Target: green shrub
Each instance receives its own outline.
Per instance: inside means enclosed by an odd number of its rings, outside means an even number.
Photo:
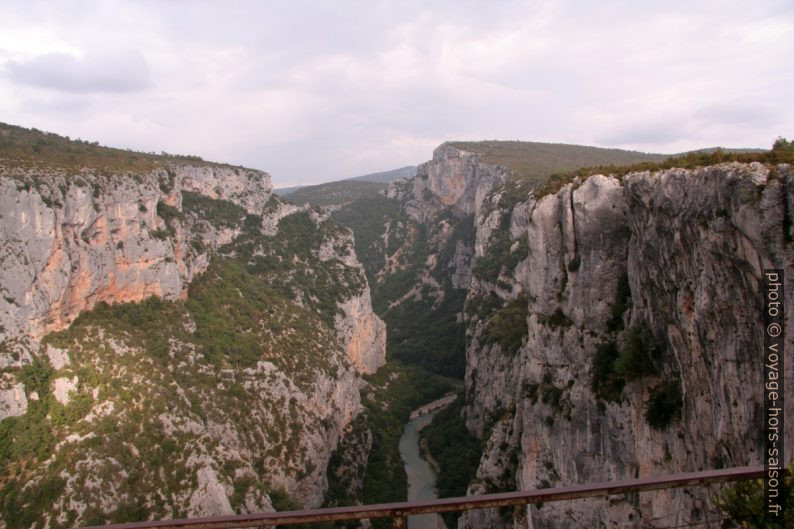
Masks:
[[[629,380],[656,373],[657,371],[653,363],[654,359],[658,360],[661,354],[662,346],[645,324],[638,324],[627,330],[624,336],[624,343],[619,355],[614,364],[614,370],[618,374]]]
[[[743,480],[724,488],[714,499],[715,505],[733,521],[744,529],[780,529],[794,527],[794,473],[794,463],[789,463],[789,474],[781,480],[784,484],[784,489],[779,503],[786,505],[781,522],[777,524],[765,516],[766,506],[764,488],[763,480]]]
[[[93,403],[92,395],[82,392],[71,394],[68,404],[62,405],[56,402],[50,406],[50,414],[53,426],[59,426],[73,423],[83,418],[90,410]]]
[[[675,418],[680,417],[681,409],[683,405],[683,397],[680,382],[676,381],[666,381],[658,385],[651,390],[649,399],[646,404],[645,418],[649,425],[658,430],[663,430],[668,427]]]
[[[483,448],[482,443],[467,430],[463,418],[463,396],[459,395],[457,399],[447,408],[439,412],[433,419],[432,423],[420,431],[420,438],[426,441],[428,450],[440,467],[436,482],[436,489],[440,498],[465,496],[469,484],[476,474]],[[449,527],[455,527],[461,513],[449,513],[442,516]]]
[[[521,348],[528,333],[527,315],[528,305],[526,295],[522,294],[515,299],[510,301],[503,307],[495,312],[486,324],[481,336],[482,342],[486,344],[498,343],[504,352],[513,355]]]
[[[157,203],[157,214],[169,225],[173,220],[177,219],[181,219],[183,216],[181,211],[175,207],[173,207],[161,201]]]
[[[271,490],[268,492],[273,508],[277,511],[287,511],[298,510],[301,508],[300,504],[289,497],[283,487],[282,488]]]
[[[492,234],[492,238],[486,254],[476,260],[472,269],[472,274],[476,277],[495,283],[500,275],[502,269],[513,270],[521,260],[527,257],[528,251],[528,234],[523,234],[518,240],[519,244],[511,251],[514,241],[510,239],[509,229],[510,213],[503,215],[500,227]]]
[[[553,385],[544,385],[542,391],[541,401],[546,404],[555,409],[559,408],[561,399],[563,394],[563,390]]]
[[[241,225],[246,214],[245,209],[227,200],[217,199],[213,199],[202,194],[186,191],[182,191],[182,206],[184,212],[195,214],[200,218],[209,221],[215,226],[233,228]]]
[[[27,392],[38,392],[40,396],[49,393],[49,384],[53,373],[53,369],[47,361],[35,356],[32,362],[22,367],[17,376],[18,380],[23,383]]]
[[[625,384],[624,378],[615,372],[615,363],[619,356],[619,352],[615,341],[608,341],[599,345],[594,356],[591,372],[591,387],[596,396],[602,399],[615,402],[619,401]]]
[[[564,313],[559,306],[552,314],[548,316],[540,315],[538,319],[539,319],[540,323],[551,327],[556,330],[559,327],[570,327],[573,323],[571,319]]]
[[[168,239],[171,234],[170,230],[158,228],[159,229],[151,230],[149,232],[150,237],[160,240],[164,240]]]
[[[783,163],[794,164],[794,141],[789,141],[782,137],[778,137],[774,143],[771,152],[772,160],[776,163]]]

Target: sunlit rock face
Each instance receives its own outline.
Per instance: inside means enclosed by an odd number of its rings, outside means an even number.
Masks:
[[[280,278],[282,288],[292,288],[292,295],[278,298],[278,309],[260,305],[257,323],[263,359],[247,366],[209,362],[195,340],[203,327],[182,304],[174,304],[177,332],[164,319],[161,330],[171,332],[158,361],[143,339],[121,321],[75,324],[75,319],[103,302],[111,306],[155,297],[166,301],[187,300],[190,288],[219,261],[247,263],[239,255],[241,238],[254,237],[261,246],[248,258],[254,261],[279,234],[280,222],[291,215],[308,213],[313,237],[324,219],[319,213],[282,203],[272,193],[269,174],[221,165],[175,165],[142,173],[94,174],[87,170],[77,175],[0,165],[0,366],[9,370],[0,381],[0,420],[21,420],[45,403],[51,409],[46,421],[53,433],[47,458],[28,470],[29,491],[55,482],[61,493],[49,503],[27,504],[22,513],[47,525],[109,521],[134,508],[158,518],[203,516],[271,510],[274,493],[307,508],[321,505],[328,486],[326,471],[332,452],[362,408],[359,395],[360,373],[372,373],[385,362],[385,324],[372,311],[370,292],[347,229],[334,228],[311,249],[305,240],[292,241],[296,248],[344,276],[354,278],[336,302],[336,317],[324,322],[305,299],[312,297],[287,275]],[[214,213],[183,208],[185,195],[222,201],[197,207],[220,208]],[[231,287],[225,293],[231,303],[250,294]],[[270,258],[296,259],[273,245]],[[0,526],[14,527],[18,519],[0,515]],[[297,318],[308,324],[298,337],[294,329]]]
[[[0,281],[7,293],[0,302],[0,324],[6,337],[30,336],[37,339],[49,332],[63,329],[83,311],[102,301],[109,303],[139,301],[153,295],[169,299],[183,298],[192,278],[207,266],[206,256],[191,248],[184,229],[168,234],[168,227],[158,212],[158,203],[181,209],[181,190],[192,191],[238,203],[252,213],[260,213],[270,197],[271,186],[269,175],[256,171],[218,167],[176,166],[170,169],[141,174],[104,177],[88,174],[78,177],[55,174],[36,175],[41,183],[39,189],[21,185],[19,180],[0,174],[0,263]]]
[[[386,193],[388,197],[400,199],[406,212],[412,217],[418,220],[429,220],[441,209],[452,206],[462,213],[468,215],[479,215],[484,200],[493,187],[506,179],[507,171],[503,168],[481,163],[479,155],[462,150],[449,144],[443,144],[434,150],[432,161],[419,165],[416,177],[390,182]]]
[[[368,287],[360,296],[351,297],[339,306],[345,316],[336,316],[336,327],[349,359],[360,373],[373,373],[386,362],[386,325],[372,310]]]

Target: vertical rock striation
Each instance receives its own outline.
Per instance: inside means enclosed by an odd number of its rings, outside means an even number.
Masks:
[[[0,366],[8,369],[0,382],[0,420],[18,421],[10,429],[26,436],[29,427],[51,432],[39,449],[48,457],[27,469],[26,483],[10,481],[4,485],[19,505],[0,512],[0,525],[15,527],[38,520],[47,525],[118,519],[133,511],[159,517],[204,516],[271,509],[274,493],[306,507],[319,507],[328,487],[326,471],[331,454],[360,411],[359,374],[375,372],[385,361],[385,325],[372,311],[369,289],[347,230],[322,227],[318,214],[283,204],[272,193],[269,175],[259,171],[212,164],[170,165],[139,173],[82,171],[77,174],[16,166],[5,160],[0,168]],[[223,289],[224,296],[257,296],[252,329],[237,329],[237,341],[255,332],[256,346],[228,342],[217,348],[205,328],[218,324],[216,315],[189,304],[188,291],[203,277],[200,293]],[[313,253],[306,267],[325,260],[331,277],[344,278],[346,285],[300,283],[289,269],[273,264]],[[243,292],[240,280],[256,262],[260,282],[274,269],[272,288]],[[170,318],[162,322],[157,352],[135,326],[153,316]],[[280,222],[295,214],[307,214],[315,224],[303,232],[280,234]],[[176,304],[148,302],[120,316],[100,303],[142,302],[153,296]],[[323,320],[315,307],[336,291],[336,316]],[[45,486],[58,486],[59,497],[30,503],[25,498]],[[256,363],[239,355],[252,349],[263,355]],[[98,307],[100,315],[74,322],[82,313]],[[258,263],[266,246],[271,250],[266,266]],[[258,250],[246,254],[248,240],[258,241]],[[278,289],[294,291],[294,299],[279,297]],[[143,460],[141,468],[131,468],[130,458]],[[307,247],[318,237],[319,248]],[[191,211],[182,206],[190,198]]]
[[[703,168],[631,174],[620,180],[600,175],[566,185],[556,193],[524,202],[501,214],[512,215],[511,225],[521,224],[528,211],[528,252],[515,269],[500,271],[500,286],[474,280],[468,303],[487,293],[525,301],[527,330],[522,347],[514,353],[487,339],[489,316],[470,318],[467,354],[467,424],[472,431],[487,438],[487,446],[470,493],[556,486],[760,463],[762,386],[762,269],[783,268],[790,275],[793,254],[789,213],[794,202],[794,174],[785,166],[769,169],[761,165],[735,163]],[[713,489],[695,488],[616,498],[554,503],[508,515],[487,511],[466,513],[458,527],[509,527],[630,526],[641,524],[656,527],[699,522],[715,516],[710,499]],[[593,383],[595,358],[610,342],[622,356],[642,335],[640,329],[648,329],[642,342],[647,366],[624,372],[625,386],[613,399],[598,393]],[[656,390],[680,386],[681,408],[668,424],[651,426],[645,414]],[[630,303],[619,309],[621,281],[630,287]],[[478,231],[492,231],[487,220],[481,217]],[[794,442],[794,428],[787,427],[786,439]],[[786,346],[794,345],[789,331]]]
[[[109,303],[139,301],[153,295],[169,299],[183,298],[191,279],[206,267],[206,258],[190,246],[185,230],[169,225],[161,214],[164,205],[181,209],[181,190],[193,191],[238,203],[252,213],[260,213],[270,197],[270,175],[256,171],[221,167],[176,166],[141,174],[121,174],[108,177],[86,173],[77,178],[55,173],[35,176],[41,184],[33,188],[17,175],[13,177],[0,173],[0,263],[0,284],[5,292],[0,304],[0,324],[7,339],[28,336],[38,339],[49,332],[63,329],[82,312],[103,301]]]

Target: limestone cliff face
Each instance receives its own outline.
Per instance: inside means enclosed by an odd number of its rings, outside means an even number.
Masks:
[[[480,157],[443,144],[413,178],[392,183],[386,195],[399,201],[403,212],[426,230],[427,257],[414,290],[433,299],[432,279],[439,277],[439,262],[456,287],[467,288],[466,303],[459,316],[466,322],[466,425],[486,442],[471,494],[614,480],[761,462],[762,372],[762,269],[784,268],[787,290],[792,287],[794,175],[790,167],[732,163],[701,168],[630,174],[622,178],[600,175],[577,179],[544,196],[517,193],[504,169],[484,163]],[[693,488],[628,497],[548,504],[505,515],[495,511],[469,511],[460,519],[459,528],[526,527],[530,528],[666,526],[698,522],[715,517],[711,501],[714,490]],[[455,242],[454,258],[441,259],[451,230],[445,230],[455,211],[473,215],[473,231]],[[640,354],[645,363],[617,375],[613,356],[628,355],[627,350]],[[647,417],[653,402],[672,412],[662,421]],[[599,357],[609,373],[593,370]],[[787,426],[786,439],[794,442],[794,426]],[[436,300],[450,293],[436,286]],[[788,323],[787,348],[794,346]],[[794,366],[786,365],[787,376],[794,376]]]
[[[386,361],[386,324],[373,312],[369,285],[365,282],[364,289],[338,303],[339,312],[335,315],[335,327],[338,338],[353,366],[361,373],[375,373]],[[353,269],[363,278],[365,274],[363,267],[356,257],[351,233],[347,232],[323,241],[317,253],[320,260],[340,259],[344,265]]]
[[[470,318],[467,354],[467,424],[474,433],[490,436],[471,493],[615,480],[760,462],[762,398],[762,269],[785,268],[787,290],[793,286],[790,209],[794,203],[794,175],[788,167],[767,168],[759,164],[727,164],[708,168],[630,174],[622,180],[598,175],[568,185],[536,201],[533,197],[498,215],[509,215],[512,239],[526,234],[529,247],[513,270],[502,268],[498,285],[474,278],[468,303],[487,293],[525,304],[527,331],[522,345],[514,354],[484,339],[488,318]],[[697,522],[711,517],[711,490],[694,488],[619,498],[554,503],[528,509],[511,519],[490,511],[469,512],[461,519],[459,527],[510,527],[561,528],[571,526],[665,526]],[[651,355],[652,369],[628,379],[616,402],[593,393],[593,362],[599,348],[611,342],[619,349],[627,347],[632,329],[645,328],[659,345],[657,356]],[[663,428],[651,428],[645,412],[654,390],[673,380],[680,385],[681,413]],[[627,281],[631,299],[624,313],[615,310],[621,281]],[[479,217],[477,230],[489,232],[494,228],[488,216]],[[794,427],[786,430],[787,442],[794,442]],[[794,346],[789,322],[786,347]],[[787,376],[794,376],[794,367],[787,365]]]
[[[466,215],[479,215],[481,205],[495,184],[504,182],[507,172],[502,168],[480,162],[480,155],[462,150],[448,144],[443,144],[434,150],[432,160],[419,166],[415,177],[390,183],[387,192],[388,197],[401,199],[406,212],[415,219],[424,221],[433,217],[442,208],[453,207]]]
[[[139,301],[153,295],[169,299],[184,297],[187,286],[195,274],[206,268],[207,258],[191,247],[181,226],[169,227],[158,211],[158,204],[181,208],[181,190],[193,191],[238,203],[253,213],[260,213],[270,197],[270,175],[256,171],[218,167],[175,166],[167,171],[160,170],[140,175],[116,175],[108,177],[86,174],[78,178],[58,174],[36,175],[41,182],[37,189],[0,173],[0,263],[0,283],[5,293],[0,303],[0,324],[5,338],[29,337],[39,339],[46,333],[64,328],[81,313],[102,300],[109,303]]]
[[[54,482],[62,491],[52,504],[25,501],[22,492],[16,512],[49,525],[111,519],[135,505],[156,517],[200,516],[269,510],[273,493],[284,494],[306,508],[320,506],[328,486],[326,468],[340,438],[360,411],[359,374],[375,372],[385,361],[385,324],[373,313],[367,284],[346,229],[320,227],[323,221],[315,212],[283,204],[272,195],[268,174],[241,168],[200,164],[171,166],[138,174],[67,174],[8,166],[0,166],[0,368],[8,368],[0,382],[0,419],[42,421],[40,427],[53,432],[47,443],[47,459],[27,469],[27,492]],[[265,275],[273,268],[280,289],[292,288],[293,296],[285,298],[263,290],[256,311],[256,346],[262,356],[259,362],[209,359],[210,353],[225,355],[236,343],[212,350],[202,329],[209,317],[187,300],[188,289],[203,277],[203,289],[224,288],[225,295],[251,295],[228,282],[244,272],[217,263],[237,263],[244,268],[262,257],[266,247],[271,261],[256,270]],[[170,305],[168,316],[156,302],[140,310],[163,316],[160,351],[154,354],[148,337],[114,327],[117,316],[71,326],[79,315],[103,302],[110,305],[147,300],[151,297],[187,302]],[[299,258],[307,268],[323,261],[330,281],[308,286],[292,278]],[[280,231],[280,220],[304,214],[314,223],[292,239]],[[322,321],[316,309],[317,297],[336,306],[336,316]],[[0,526],[15,527],[25,523],[13,513],[0,511]],[[31,365],[47,377],[35,389],[24,376]],[[351,278],[337,299],[326,300],[329,286],[339,286],[338,278]],[[290,260],[292,268],[275,267],[272,260]],[[245,253],[249,240],[257,241],[257,249]],[[194,202],[190,211],[182,206],[188,198]]]
[[[37,189],[22,185],[18,179],[0,175],[0,264],[0,283],[5,293],[0,302],[0,338],[39,339],[47,333],[65,328],[83,311],[102,301],[109,303],[139,301],[154,295],[168,299],[184,298],[187,287],[194,276],[205,269],[209,261],[206,248],[199,251],[191,243],[191,232],[181,222],[169,225],[157,209],[163,205],[181,210],[182,192],[189,191],[240,205],[249,213],[261,216],[263,233],[275,234],[280,219],[299,210],[274,199],[269,175],[260,171],[210,166],[178,166],[141,175],[118,175],[109,179],[87,174],[79,180],[52,173],[42,180],[47,182]],[[372,311],[369,293],[367,289],[343,304],[344,317],[338,321],[338,333],[353,361],[364,372],[372,372],[385,361],[385,326]],[[203,241],[213,249],[228,243],[239,234],[239,229],[211,227],[202,234]],[[348,266],[360,268],[350,241],[346,241],[347,252],[342,258]],[[335,249],[331,240],[325,249],[324,260],[334,257]]]
[[[336,329],[345,348],[348,358],[360,373],[375,373],[386,361],[386,325],[372,310],[369,287],[360,296],[353,296],[339,306],[344,316],[336,315]]]
[[[196,192],[214,199],[228,200],[245,208],[248,213],[255,214],[261,214],[268,203],[273,190],[269,175],[260,171],[245,169],[235,169],[204,166],[199,167],[185,166],[174,166],[172,170],[175,176],[175,182],[178,190],[184,190]]]

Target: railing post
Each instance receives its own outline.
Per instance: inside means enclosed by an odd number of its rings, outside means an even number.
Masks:
[[[403,516],[398,514],[393,520],[393,529],[404,529],[408,526],[406,522],[407,518]]]

